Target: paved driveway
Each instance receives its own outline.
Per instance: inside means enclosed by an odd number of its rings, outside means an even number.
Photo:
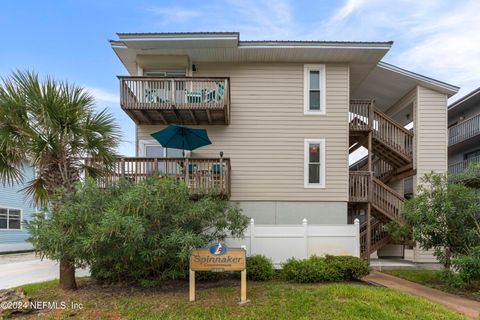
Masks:
[[[0,289],[2,289],[19,286],[25,284],[50,280],[58,278],[59,270],[58,262],[46,259],[42,260],[33,253],[23,253],[21,254],[16,254],[0,255]],[[76,270],[76,276],[89,276],[89,270]]]

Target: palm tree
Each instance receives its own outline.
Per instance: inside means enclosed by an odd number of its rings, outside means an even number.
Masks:
[[[44,207],[50,205],[49,200],[55,190],[62,187],[67,193],[72,191],[83,170],[93,174],[101,174],[97,167],[83,163],[81,159],[87,157],[96,159],[107,167],[116,160],[115,150],[120,140],[120,131],[112,116],[104,110],[100,112],[95,111],[94,97],[84,89],[78,86],[49,78],[41,80],[36,73],[18,71],[0,81],[0,179],[5,185],[25,180],[21,169],[27,163],[35,168],[36,174],[34,179],[28,182],[24,190],[37,206]],[[60,287],[67,289],[76,288],[74,263],[66,252],[60,259]]]

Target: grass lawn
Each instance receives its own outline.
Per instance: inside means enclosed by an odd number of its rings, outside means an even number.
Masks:
[[[184,282],[173,282],[158,288],[144,289],[121,285],[101,285],[87,278],[78,280],[79,290],[71,292],[58,289],[56,281],[22,286],[30,298],[37,301],[65,301],[68,305],[72,302],[84,304],[82,310],[35,311],[27,318],[44,319],[69,318],[100,319],[273,319],[407,319],[465,319],[454,312],[425,300],[390,289],[353,283],[345,284],[295,284],[277,281],[264,283],[256,282],[248,282],[248,297],[252,303],[239,307],[239,281],[200,283],[197,289],[197,301],[192,303],[188,302],[188,284]]]
[[[464,288],[454,288],[447,286],[445,282],[441,279],[441,271],[435,270],[383,270],[382,272],[396,276],[414,282],[422,284],[426,286],[447,292],[459,295],[475,300],[480,301],[480,283],[473,284]]]

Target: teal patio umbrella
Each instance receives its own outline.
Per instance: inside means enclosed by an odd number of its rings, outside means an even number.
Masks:
[[[163,147],[167,148],[171,148],[191,151],[206,145],[212,144],[205,129],[197,128],[192,128],[180,125],[172,124],[165,128],[150,135],[159,142]]]

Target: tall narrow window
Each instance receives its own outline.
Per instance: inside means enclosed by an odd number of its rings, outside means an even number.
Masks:
[[[0,207],[0,229],[8,229],[17,230],[21,229],[21,210],[19,209],[8,208]]]
[[[325,65],[304,65],[304,114],[325,114]]]
[[[325,188],[325,139],[306,139],[304,147],[305,149],[304,180],[304,184],[305,188]]]

